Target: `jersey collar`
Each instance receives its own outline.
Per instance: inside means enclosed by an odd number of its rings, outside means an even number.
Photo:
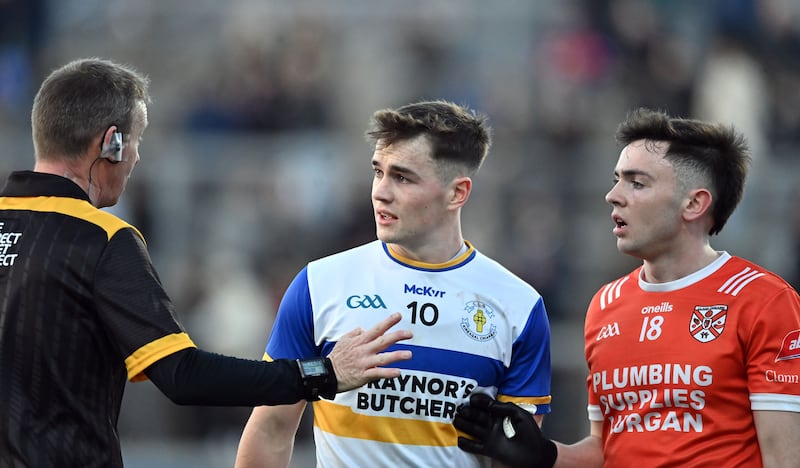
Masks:
[[[643,270],[639,269],[638,280],[640,288],[645,291],[652,292],[664,292],[677,290],[694,284],[708,277],[721,268],[732,257],[727,251],[723,251],[720,256],[711,263],[703,268],[682,278],[672,281],[664,283],[651,283],[646,281],[642,278]]]
[[[15,171],[9,175],[6,185],[0,193],[0,196],[11,197],[29,197],[50,196],[80,199],[90,202],[88,195],[76,184],[70,180],[64,177],[52,174],[30,171]]]
[[[444,271],[458,268],[472,260],[476,256],[476,251],[474,247],[470,242],[465,240],[465,242],[467,248],[463,253],[448,261],[443,263],[429,263],[413,260],[402,256],[391,250],[385,242],[381,242],[384,252],[395,262],[404,266],[424,271]]]

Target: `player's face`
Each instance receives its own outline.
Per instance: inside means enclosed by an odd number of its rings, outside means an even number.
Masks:
[[[665,255],[677,248],[683,229],[681,210],[681,200],[676,175],[671,163],[663,157],[667,147],[665,143],[656,144],[640,140],[631,143],[621,151],[614,173],[614,183],[611,189],[606,195],[606,201],[613,206],[612,217],[614,224],[613,233],[617,239],[617,247],[621,252],[650,261]]]
[[[448,187],[438,176],[434,162],[431,157],[430,143],[423,136],[412,140],[400,141],[390,146],[385,146],[379,141],[374,152],[372,160],[374,175],[371,194],[376,225],[377,237],[384,242],[397,246],[402,254],[414,259],[420,259],[420,253],[435,248],[452,229],[450,225],[452,217],[448,215]]]

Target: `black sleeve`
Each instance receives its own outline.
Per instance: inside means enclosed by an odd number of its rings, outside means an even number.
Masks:
[[[172,354],[156,362],[145,370],[145,374],[162,392],[175,403],[181,405],[244,406],[278,405],[295,403],[306,398],[306,393],[296,363],[290,360],[282,359],[271,362],[250,360],[216,354],[193,348],[188,348]]]
[[[97,309],[97,316],[102,322],[111,342],[116,346],[128,369],[134,368],[140,372],[168,352],[171,342],[157,341],[167,335],[178,334],[184,331],[177,319],[173,303],[164,289],[154,268],[142,237],[133,228],[124,228],[116,232],[107,243],[97,264],[94,276],[93,293]]]

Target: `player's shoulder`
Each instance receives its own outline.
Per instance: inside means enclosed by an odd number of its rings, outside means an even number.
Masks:
[[[499,261],[481,252],[476,249],[474,258],[472,262],[472,266],[483,269],[487,271],[507,278],[515,282],[525,282],[519,276]]]
[[[622,297],[624,289],[629,289],[631,286],[636,285],[641,271],[641,266],[625,275],[617,278],[604,284],[596,291],[591,300],[590,306],[595,306],[603,309]]]
[[[719,283],[718,292],[735,296],[745,292],[751,295],[755,294],[761,296],[792,288],[790,284],[783,278],[769,269],[741,257],[731,256],[724,266],[719,270],[717,282]]]
[[[498,261],[482,253],[476,249],[474,257],[469,263],[469,275],[476,275],[476,281],[479,281],[482,285],[521,292],[526,292],[536,297],[540,296],[535,284],[530,283]]]
[[[317,259],[309,262],[308,267],[310,269],[328,268],[333,266],[338,267],[344,264],[355,262],[363,262],[380,254],[382,243],[378,240],[352,247]]]

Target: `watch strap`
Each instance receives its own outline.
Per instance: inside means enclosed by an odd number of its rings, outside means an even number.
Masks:
[[[338,388],[338,383],[332,363],[331,359],[326,357],[324,358],[314,358],[315,361],[322,360],[325,369],[325,373],[314,375],[306,375],[303,371],[303,361],[309,360],[297,359],[296,362],[305,393],[304,398],[308,401],[318,401],[320,398],[331,399],[335,398]]]

